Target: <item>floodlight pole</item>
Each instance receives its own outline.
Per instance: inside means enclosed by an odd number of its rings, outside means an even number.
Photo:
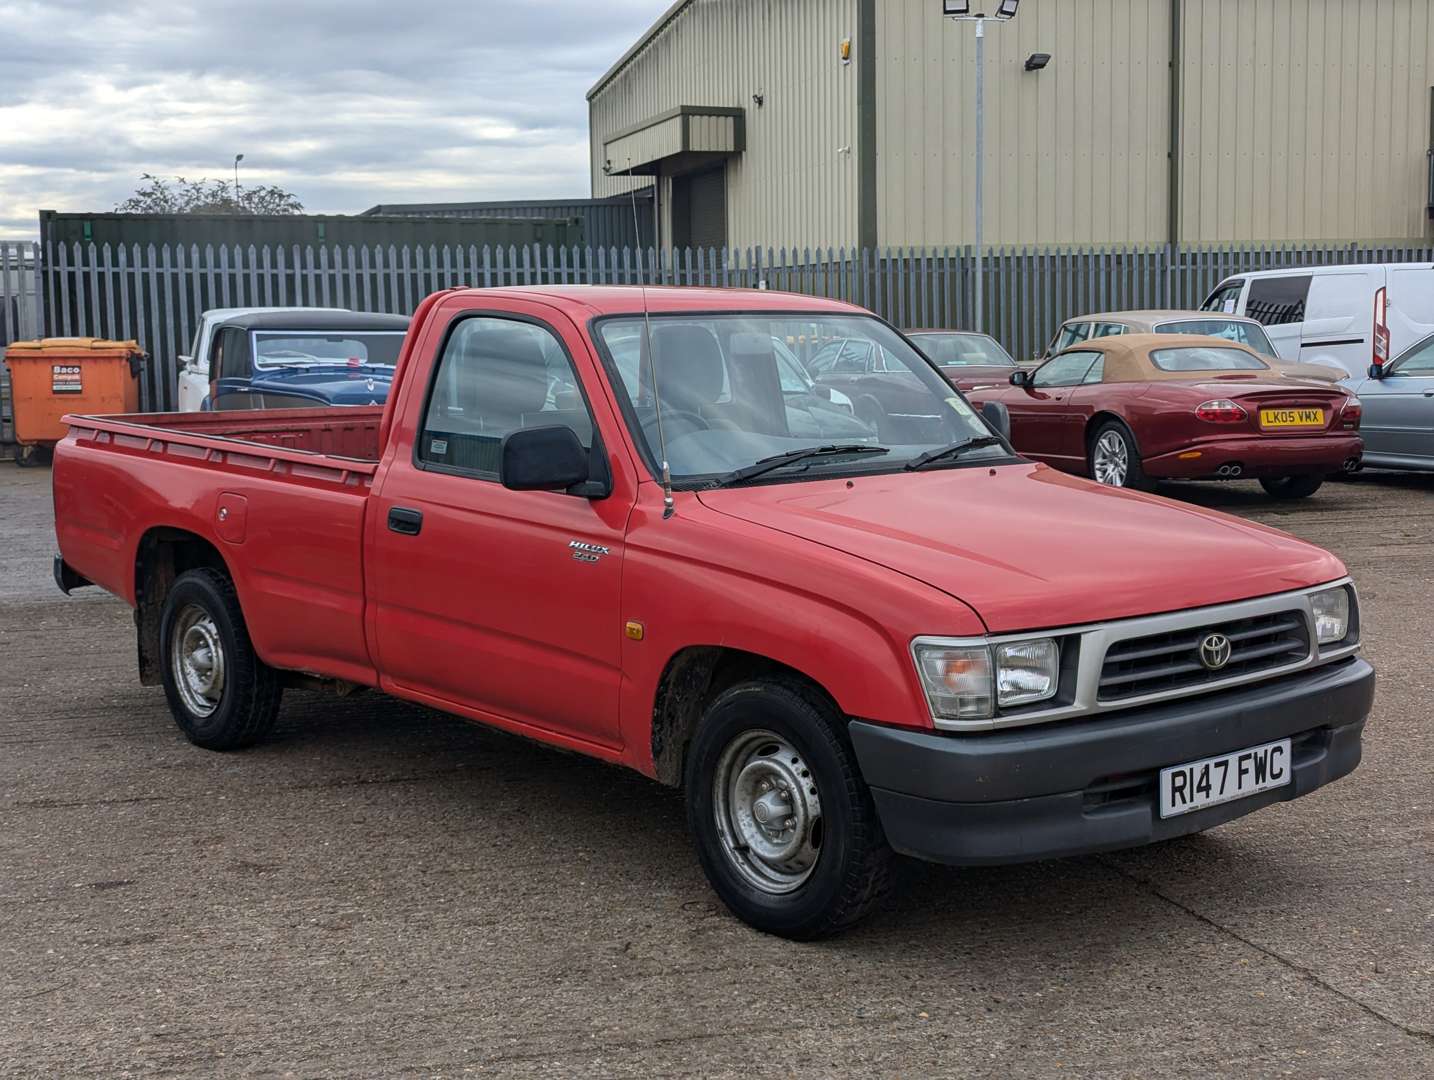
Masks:
[[[984,234],[984,49],[985,25],[987,21],[1007,21],[1014,16],[1014,3],[1010,12],[1004,12],[1004,4],[995,16],[988,16],[983,13],[948,15],[955,21],[975,22],[975,153],[976,157],[974,181],[975,224],[974,234],[975,265],[973,330],[984,332]]]
[[[976,73],[975,96],[975,178],[974,182],[976,267],[974,287],[974,331],[984,332],[983,280],[984,276],[983,220],[984,170],[984,36],[985,16],[977,16],[975,20],[975,59]]]

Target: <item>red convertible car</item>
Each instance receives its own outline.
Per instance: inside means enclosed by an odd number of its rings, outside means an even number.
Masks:
[[[944,376],[958,389],[966,391],[977,385],[1006,380],[1018,364],[995,339],[985,334],[966,331],[916,329],[905,331],[906,335],[919,350],[936,364]]]
[[[1009,412],[1012,444],[1021,454],[1116,487],[1149,488],[1156,479],[1257,479],[1274,498],[1296,498],[1311,495],[1329,473],[1358,469],[1364,447],[1358,431],[1361,414],[1359,399],[1337,385],[1302,381],[1277,374],[1254,350],[1219,337],[1138,334],[1091,340],[1052,357],[1037,369],[1012,372],[1008,384],[977,387],[967,394],[972,403],[1002,402]]]

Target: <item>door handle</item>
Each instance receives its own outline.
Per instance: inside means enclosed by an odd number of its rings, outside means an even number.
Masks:
[[[1434,397],[1434,389],[1423,391],[1423,396],[1428,397]]]
[[[389,530],[404,535],[418,535],[421,531],[423,518],[421,511],[399,507],[394,507],[389,510],[387,522]]]

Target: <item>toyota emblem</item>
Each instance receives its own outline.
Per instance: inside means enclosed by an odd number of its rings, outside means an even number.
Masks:
[[[1231,658],[1232,649],[1230,639],[1221,633],[1209,633],[1200,642],[1198,652],[1200,662],[1207,669],[1211,671],[1217,671],[1225,667]]]

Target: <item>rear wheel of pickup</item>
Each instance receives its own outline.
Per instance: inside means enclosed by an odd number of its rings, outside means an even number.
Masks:
[[[1282,500],[1304,498],[1313,494],[1322,486],[1324,477],[1317,475],[1300,475],[1272,478],[1262,478],[1259,482],[1262,487],[1271,497]]]
[[[218,570],[203,568],[188,571],[176,579],[166,598],[161,617],[162,674],[166,697],[177,724],[190,741],[204,748],[219,751],[238,749],[259,741],[269,733],[277,716],[282,690],[277,673],[258,658],[251,643],[232,581]]]
[[[733,913],[760,931],[807,941],[835,933],[866,917],[886,893],[890,855],[869,790],[861,777],[841,716],[818,693],[795,679],[751,681],[730,687],[710,703],[687,756],[685,782],[689,822],[701,863],[712,886]]]

